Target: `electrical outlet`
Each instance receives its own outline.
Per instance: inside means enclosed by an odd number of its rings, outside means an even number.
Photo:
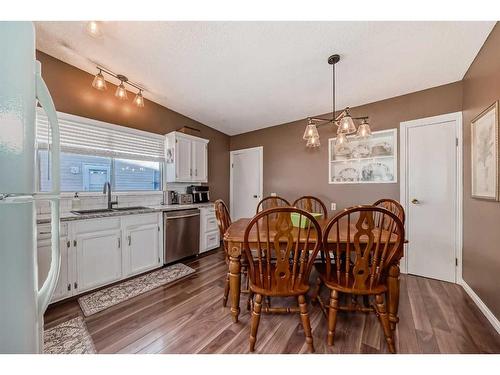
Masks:
[[[270,196],[275,197],[278,195],[274,192],[273,191],[270,195]]]
[[[336,210],[336,203],[332,202],[331,205],[331,210],[334,211]]]

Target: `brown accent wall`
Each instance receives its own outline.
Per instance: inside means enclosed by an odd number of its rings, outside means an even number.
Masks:
[[[231,137],[230,149],[235,150],[263,145],[264,161],[264,195],[274,192],[292,201],[302,195],[315,195],[322,199],[330,208],[330,202],[337,202],[337,210],[358,204],[371,203],[382,197],[399,199],[399,183],[383,184],[328,184],[328,139],[336,136],[335,132],[327,126],[319,128],[321,147],[317,149],[307,149],[302,137],[306,124],[306,119]],[[369,115],[372,130],[399,128],[399,122],[460,111],[462,102],[462,82],[449,84],[353,108],[351,112],[353,116]]]
[[[463,278],[495,315],[500,320],[500,293],[498,289],[500,282],[500,202],[494,202],[471,198],[471,152],[470,141],[471,135],[470,124],[472,119],[494,102],[500,99],[500,27],[497,23],[463,79],[463,96],[464,166],[463,215],[464,219],[463,234]]]
[[[40,51],[37,51],[37,58],[42,64],[42,75],[50,91],[57,110],[63,112],[151,132],[162,134],[187,126],[199,129],[200,133],[196,135],[210,140],[208,147],[208,165],[209,183],[211,190],[211,198],[229,200],[229,136],[149,100],[145,100],[145,108],[138,108],[132,103],[135,93],[128,92],[129,100],[125,102],[119,101],[114,95],[116,87],[108,82],[106,91],[99,91],[91,87],[93,76],[71,65],[65,63]]]

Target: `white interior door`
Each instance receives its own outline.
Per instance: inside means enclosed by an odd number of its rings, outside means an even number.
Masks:
[[[231,152],[231,172],[230,195],[230,204],[231,216],[233,220],[246,217],[253,217],[258,203],[262,197],[263,183],[262,179],[263,171],[263,147],[257,147],[255,148],[239,150]]]
[[[402,185],[402,202],[406,208],[406,236],[409,242],[406,249],[406,264],[408,273],[451,282],[456,282],[456,269],[458,254],[458,233],[457,229],[459,213],[459,190],[458,165],[460,157],[458,150],[459,128],[461,122],[457,115],[453,116],[447,115],[408,122],[401,125],[402,157],[402,167],[404,171]]]

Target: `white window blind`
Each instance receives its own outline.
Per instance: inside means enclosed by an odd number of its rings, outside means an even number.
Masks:
[[[60,132],[61,151],[81,154],[151,161],[164,161],[164,137],[160,135],[85,118],[58,112],[58,120]],[[39,148],[48,148],[49,126],[47,117],[42,109],[37,109],[37,143]]]

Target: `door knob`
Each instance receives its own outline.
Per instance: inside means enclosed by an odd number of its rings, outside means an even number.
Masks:
[[[411,203],[415,204],[419,204],[420,203],[418,199],[414,198],[415,199],[412,199]]]

